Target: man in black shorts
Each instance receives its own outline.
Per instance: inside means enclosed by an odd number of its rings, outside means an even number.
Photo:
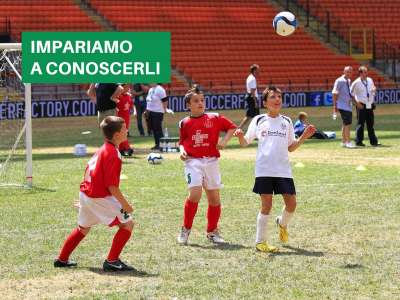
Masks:
[[[250,66],[250,73],[246,80],[246,95],[245,100],[247,104],[247,108],[246,115],[243,119],[239,125],[239,128],[243,128],[251,119],[260,114],[258,104],[258,100],[257,83],[256,79],[259,75],[260,69],[259,65],[254,64]]]

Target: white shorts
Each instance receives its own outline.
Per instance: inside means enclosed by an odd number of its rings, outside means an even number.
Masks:
[[[211,190],[219,189],[223,187],[221,180],[221,176],[219,168],[219,162],[217,158],[213,157],[214,158],[191,158],[185,161],[185,177],[189,188],[198,186],[202,186],[206,189]]]
[[[116,225],[122,223],[126,223],[132,220],[132,218],[130,214],[121,213],[121,205],[116,198],[112,196],[108,196],[104,198],[94,198],[88,197],[84,192],[80,192],[79,196],[80,200],[80,204],[78,220],[78,225],[86,228],[101,223],[110,226]]]

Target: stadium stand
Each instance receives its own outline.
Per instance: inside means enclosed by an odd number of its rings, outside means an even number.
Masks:
[[[150,30],[172,32],[172,63],[175,68],[205,88],[214,92],[242,92],[249,65],[257,62],[262,68],[261,87],[271,82],[287,89],[330,89],[335,78],[342,72],[343,66],[350,65],[357,68],[359,63],[348,56],[336,53],[301,29],[289,38],[275,35],[270,22],[278,11],[263,0],[241,0],[197,1],[193,0],[179,1],[158,1],[154,0],[120,1],[116,4],[113,0],[91,0],[92,5],[121,30],[145,31]],[[385,82],[384,78],[378,74],[371,72],[377,82]]]
[[[22,0],[0,1],[0,20],[3,24],[7,18],[10,22],[11,36],[15,41],[20,41],[22,31],[76,31],[80,30],[93,31],[100,31],[103,29],[89,17],[75,4],[70,0],[59,0],[55,1],[49,0],[25,1]]]
[[[172,66],[181,76],[172,76],[172,81],[166,88],[173,94],[182,94],[193,81],[199,83],[207,90],[214,92],[243,92],[245,79],[248,73],[248,66],[257,62],[262,68],[259,82],[261,88],[272,82],[286,90],[300,90],[309,89],[313,90],[330,89],[335,78],[342,72],[343,66],[350,65],[357,68],[360,63],[346,55],[338,54],[316,39],[301,28],[291,37],[281,37],[274,33],[271,24],[273,17],[278,11],[264,0],[221,0],[217,1],[177,0],[139,0],[133,1],[121,0],[117,3],[113,0],[88,0],[87,2],[120,30],[143,31],[170,31],[172,35]],[[14,40],[19,41],[21,32],[25,30],[67,30],[71,31],[86,30],[98,31],[103,29],[82,11],[80,7],[71,0],[39,0],[35,1],[17,0],[0,2],[0,23],[10,20],[11,35]],[[43,94],[55,94],[59,98],[62,94],[73,97],[77,86],[58,88],[42,85],[34,88],[33,98],[41,98]],[[387,86],[392,83],[371,70],[371,75],[377,84]],[[84,93],[75,93],[76,96],[84,97]]]
[[[309,0],[310,13],[325,23],[327,16],[326,12],[329,11],[331,17],[331,21],[334,25],[335,20],[339,20],[341,24],[346,24],[346,27],[337,28],[342,34],[343,38],[348,38],[347,31],[349,27],[358,28],[372,28],[375,32],[377,45],[388,43],[400,49],[400,36],[398,32],[400,25],[400,6],[398,1],[388,0],[375,1],[369,0],[362,1],[354,10],[354,5],[351,1],[339,0],[334,1],[328,0]],[[297,2],[305,8],[307,0],[298,0]]]

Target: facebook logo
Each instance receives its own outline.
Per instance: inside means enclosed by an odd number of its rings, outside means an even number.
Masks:
[[[312,106],[321,106],[323,101],[322,100],[322,96],[323,96],[321,92],[312,92],[314,93],[310,93],[310,101],[309,105]]]
[[[323,105],[326,106],[332,106],[333,101],[332,100],[332,93],[330,92],[325,92],[324,94],[324,98]]]

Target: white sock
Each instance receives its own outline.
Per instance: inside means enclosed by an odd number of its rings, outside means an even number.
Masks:
[[[291,213],[286,210],[285,207],[284,207],[282,211],[282,216],[280,218],[280,222],[279,222],[281,226],[286,227],[287,227],[291,219],[292,218],[294,213]]]
[[[266,241],[267,231],[267,227],[268,219],[270,215],[265,215],[260,212],[259,211],[257,218],[256,240],[256,244],[259,243],[264,242]]]

